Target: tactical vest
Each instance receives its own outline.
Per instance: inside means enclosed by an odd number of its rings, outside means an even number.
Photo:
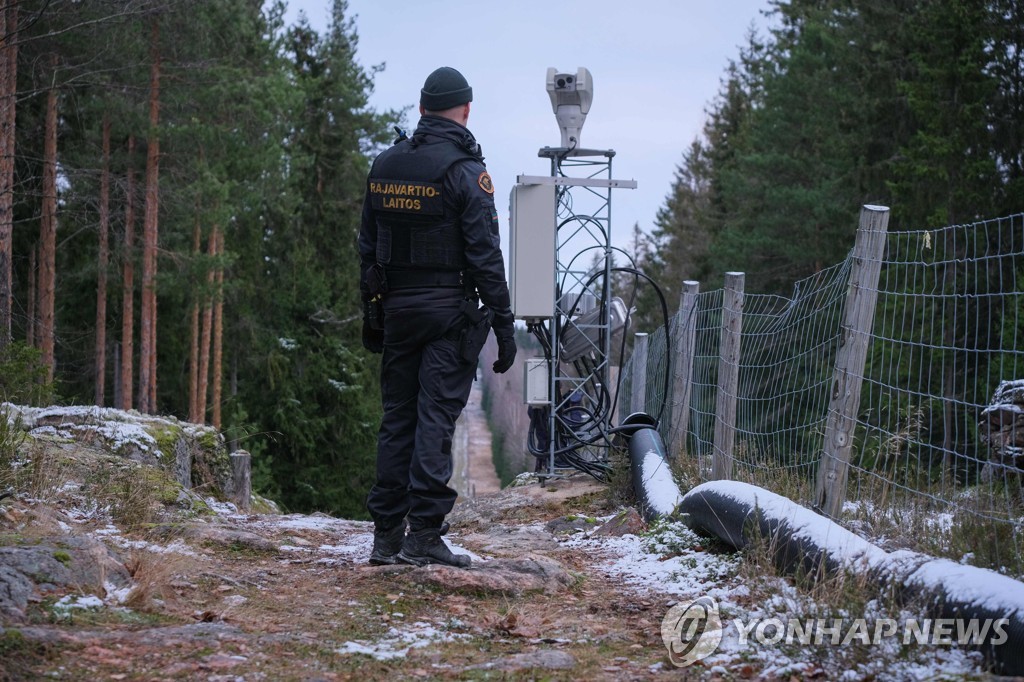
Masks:
[[[465,267],[461,224],[450,203],[446,205],[444,193],[444,178],[450,167],[457,162],[479,158],[449,141],[413,145],[409,140],[399,143],[379,156],[374,164],[368,183],[368,192],[378,227],[376,250],[377,262],[389,267],[426,270],[457,271]]]

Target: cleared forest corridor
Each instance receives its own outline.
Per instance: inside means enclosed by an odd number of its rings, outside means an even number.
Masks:
[[[458,420],[452,448],[454,468],[451,484],[462,498],[470,499],[474,497],[501,490],[501,485],[493,464],[492,453],[492,435],[482,405],[483,392],[481,381],[475,381],[466,408]]]

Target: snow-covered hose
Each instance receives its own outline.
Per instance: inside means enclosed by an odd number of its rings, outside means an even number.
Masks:
[[[620,428],[621,432],[629,438],[628,445],[634,491],[638,501],[639,510],[643,518],[648,522],[674,513],[682,498],[681,493],[673,477],[670,466],[665,458],[665,448],[660,435],[655,428],[657,422],[651,417],[643,413],[634,413],[627,417]]]
[[[904,601],[919,599],[930,606],[930,618],[1006,620],[1001,629],[991,628],[978,647],[1003,675],[1024,675],[1024,584],[992,571],[908,551],[887,552],[826,518],[782,496],[749,484],[730,481],[715,481],[699,485],[683,496],[678,509],[695,529],[712,535],[739,550],[760,538],[766,543],[776,566],[786,572],[814,576],[841,570],[865,574]],[[998,642],[1003,633],[1006,641]]]

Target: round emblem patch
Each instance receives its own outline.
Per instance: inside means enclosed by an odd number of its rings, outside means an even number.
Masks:
[[[478,184],[482,190],[490,194],[494,194],[494,187],[489,173],[485,171],[480,174],[478,178]]]

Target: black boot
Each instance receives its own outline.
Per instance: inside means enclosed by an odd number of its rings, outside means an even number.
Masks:
[[[371,565],[390,565],[398,562],[398,555],[403,546],[406,530],[406,523],[404,520],[398,525],[387,530],[375,528],[373,547],[369,560]]]
[[[397,557],[398,561],[418,566],[422,566],[426,564],[442,564],[462,568],[470,568],[471,560],[469,556],[461,554],[453,554],[442,539],[439,528],[426,528],[416,531],[411,531],[407,536]]]

